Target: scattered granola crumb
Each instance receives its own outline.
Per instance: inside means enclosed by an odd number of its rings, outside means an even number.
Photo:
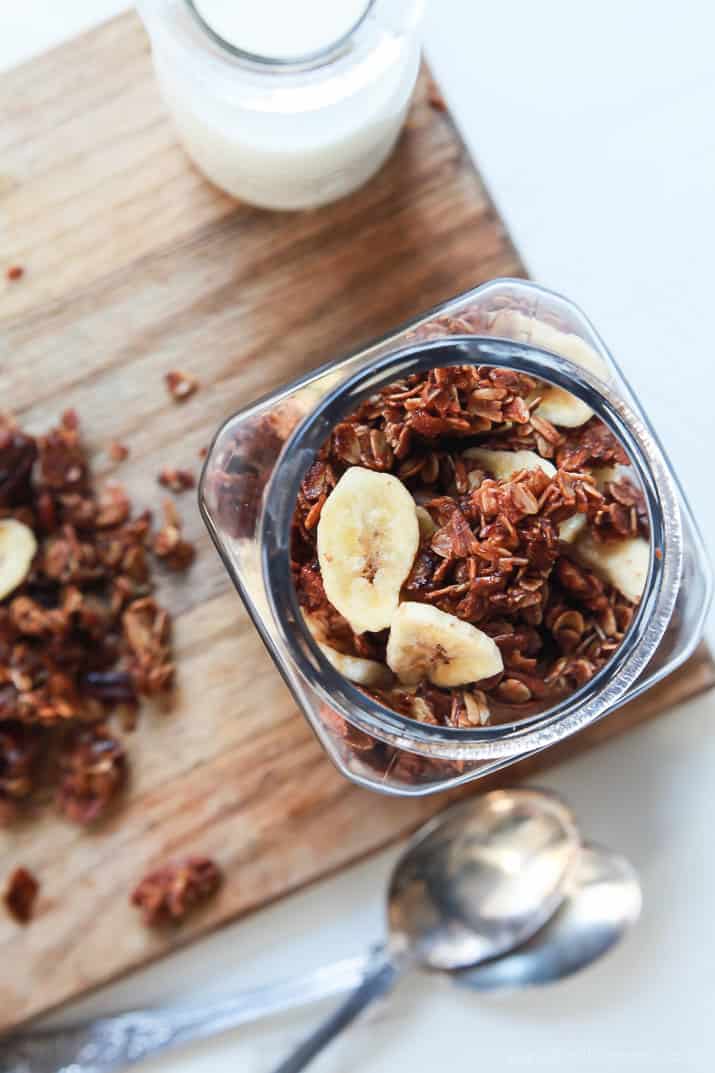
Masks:
[[[60,757],[60,768],[61,776],[57,802],[58,809],[66,818],[78,824],[87,825],[101,818],[126,783],[127,771],[126,755],[122,744],[103,727],[93,727],[81,731],[66,743]]]
[[[195,559],[195,546],[182,538],[182,524],[176,508],[171,500],[166,500],[163,505],[165,524],[155,536],[153,544],[154,554],[165,563],[171,570],[180,571],[187,569]]]
[[[7,909],[11,916],[20,924],[27,924],[31,919],[35,901],[39,890],[39,883],[33,874],[28,869],[18,866],[10,876],[4,895],[4,901]]]
[[[161,470],[158,476],[158,482],[163,486],[176,493],[180,493],[194,488],[196,482],[193,474],[189,470],[166,467]]]
[[[202,856],[192,856],[183,861],[168,864],[146,875],[131,894],[130,903],[141,911],[143,923],[148,926],[180,922],[193,908],[213,895],[221,884],[223,877],[219,866],[210,858]]]
[[[129,654],[129,670],[137,691],[144,695],[151,696],[167,691],[173,684],[174,666],[171,660],[170,640],[171,622],[168,613],[150,596],[129,605],[122,618],[123,635]]]
[[[128,446],[118,441],[114,441],[109,445],[108,453],[111,459],[116,462],[121,462],[127,459],[130,453]]]
[[[429,105],[434,109],[441,112],[447,112],[447,107],[446,102],[437,84],[431,79],[428,84],[427,97]]]
[[[10,281],[17,281],[23,277],[25,271],[22,265],[15,264],[7,268],[6,273],[6,278]]]
[[[199,450],[198,454],[199,458],[204,459],[208,456],[208,446],[202,446]]]
[[[165,379],[169,391],[175,401],[185,401],[198,390],[199,382],[194,376],[182,371],[174,370],[167,373]]]

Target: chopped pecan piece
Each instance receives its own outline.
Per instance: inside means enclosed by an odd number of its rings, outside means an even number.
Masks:
[[[98,500],[95,524],[98,529],[114,528],[126,522],[130,513],[130,502],[124,486],[118,483],[110,483],[105,487]]]
[[[219,867],[210,857],[192,856],[182,861],[165,865],[147,874],[131,894],[131,903],[141,911],[143,923],[148,926],[181,922],[192,909],[209,898],[218,890],[223,878]]]
[[[195,556],[195,546],[190,542],[183,539],[181,521],[174,505],[171,501],[167,500],[164,504],[165,523],[154,539],[153,548],[155,555],[163,561],[171,570],[182,571],[186,569],[193,563]]]
[[[161,485],[176,493],[180,493],[194,488],[196,482],[193,474],[189,470],[164,467],[160,472],[157,479]]]
[[[119,463],[127,459],[129,455],[129,447],[123,443],[118,441],[114,441],[109,445],[108,454],[112,461]]]
[[[195,377],[188,373],[176,370],[172,370],[166,374],[165,379],[167,387],[172,397],[176,401],[181,402],[186,400],[198,390],[199,382]]]
[[[58,809],[66,818],[78,824],[87,825],[101,818],[125,785],[127,776],[127,762],[124,746],[103,727],[95,727],[81,731],[67,742],[60,756],[60,783],[57,798]]]
[[[174,666],[171,660],[170,647],[170,619],[168,613],[150,596],[132,602],[123,613],[122,620],[123,634],[129,650],[129,670],[138,692],[149,696],[164,692],[172,687],[174,676]]]
[[[13,872],[10,877],[3,896],[6,907],[11,916],[19,923],[23,925],[29,923],[33,913],[34,906],[39,890],[39,883],[33,873],[23,867],[18,867]]]

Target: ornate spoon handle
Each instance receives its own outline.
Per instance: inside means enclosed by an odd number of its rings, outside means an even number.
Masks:
[[[313,971],[301,977],[245,992],[234,998],[199,1007],[184,1006],[131,1011],[66,1028],[16,1035],[0,1041],[0,1069],[5,1073],[102,1073],[137,1062],[159,1051],[187,1042],[208,1037],[270,1014],[336,994],[359,984],[373,963],[376,952]]]

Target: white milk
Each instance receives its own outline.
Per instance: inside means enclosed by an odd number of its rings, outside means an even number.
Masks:
[[[371,6],[363,0],[281,0],[194,0],[195,13],[185,0],[140,0],[139,7],[151,36],[157,79],[185,148],[208,178],[237,198],[273,209],[301,209],[329,202],[357,188],[379,169],[394,145],[404,119],[418,71],[419,45],[415,35],[421,0],[376,0]]]

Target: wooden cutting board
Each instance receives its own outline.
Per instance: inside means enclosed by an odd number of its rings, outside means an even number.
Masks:
[[[67,406],[77,407],[99,472],[125,481],[137,505],[157,505],[156,474],[164,464],[198,469],[198,453],[222,419],[257,395],[398,325],[432,305],[489,277],[524,273],[513,248],[447,114],[429,105],[424,73],[406,131],[392,160],[366,189],[331,208],[295,215],[272,214],[237,204],[205,183],[177,146],[153,82],[146,39],[135,16],[129,13],[0,78],[0,247],[4,264],[25,266],[21,281],[0,281],[0,397],[32,430],[41,431]],[[125,808],[96,834],[81,833],[46,810],[2,836],[2,875],[21,862],[35,872],[43,883],[36,916],[25,930],[0,913],[0,1027],[9,1027],[98,985],[383,845],[412,828],[444,804],[444,796],[402,802],[355,789],[334,770],[298,713],[248,620],[201,525],[193,499],[179,500],[200,555],[189,576],[165,584],[161,596],[174,612],[180,685],[176,708],[169,714],[146,713],[129,742],[133,781]],[[179,930],[162,936],[144,930],[127,896],[148,865],[189,851],[216,856],[228,879],[218,899]],[[679,674],[637,703],[501,778],[509,780],[612,736],[714,683],[713,664],[703,650]],[[177,367],[197,374],[203,387],[184,407],[168,402],[162,376]],[[115,438],[131,445],[131,458],[117,468],[107,464],[106,447]]]

